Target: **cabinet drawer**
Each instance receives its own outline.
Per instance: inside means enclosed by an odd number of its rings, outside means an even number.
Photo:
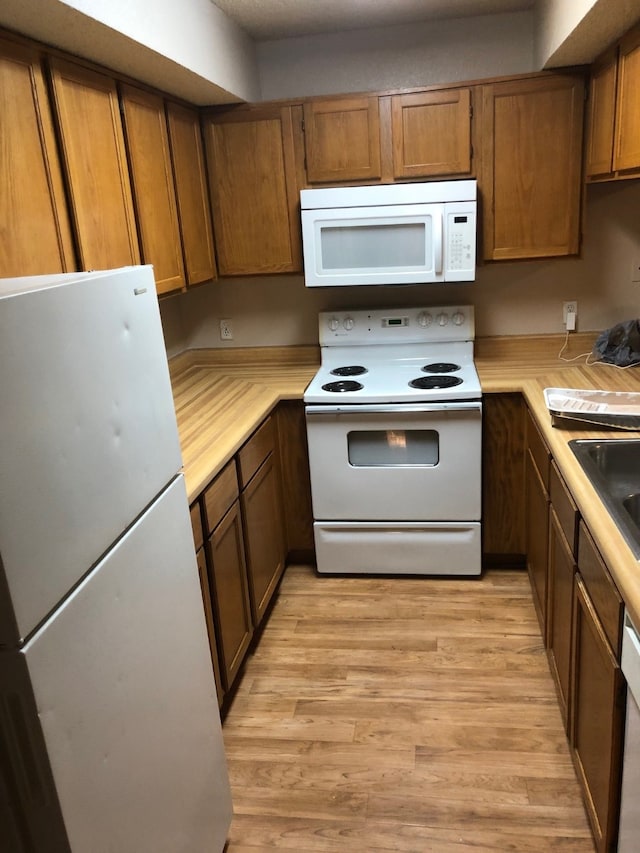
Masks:
[[[238,496],[238,484],[235,461],[232,459],[218,475],[204,493],[204,513],[207,533],[211,533]]]
[[[550,471],[549,491],[551,501],[559,523],[573,556],[577,555],[577,549],[579,514],[577,507],[555,463],[552,460]]]
[[[579,544],[578,567],[584,583],[603,628],[618,662],[620,658],[624,605],[618,591],[593,541],[584,524],[580,521],[579,530]]]
[[[240,487],[244,488],[248,483],[269,454],[274,448],[275,439],[274,420],[270,415],[240,450],[237,456]]]
[[[548,493],[549,485],[550,455],[549,450],[536,425],[529,411],[527,411],[526,426],[526,430],[527,444],[546,490]]]
[[[195,550],[198,551],[202,546],[204,541],[200,505],[200,501],[195,501],[190,508],[190,514],[194,540]]]

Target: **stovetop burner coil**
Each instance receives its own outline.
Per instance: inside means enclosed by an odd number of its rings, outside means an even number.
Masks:
[[[444,374],[454,372],[461,369],[459,364],[448,362],[437,362],[428,364],[422,367],[421,370],[426,373]]]
[[[409,382],[410,387],[421,389],[444,389],[453,387],[462,383],[463,380],[458,377],[447,375],[431,375],[417,378]]]
[[[364,366],[358,365],[347,365],[338,367],[330,371],[331,375],[344,376],[355,376],[364,374],[368,372]]]
[[[348,392],[361,390],[364,386],[359,382],[351,380],[343,380],[328,383],[323,385],[322,389],[329,392]]]

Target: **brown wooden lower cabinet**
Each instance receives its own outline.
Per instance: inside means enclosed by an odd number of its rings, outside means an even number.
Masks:
[[[262,619],[272,596],[284,571],[285,557],[280,486],[275,458],[272,451],[242,492],[241,502],[245,547],[247,562],[251,608],[254,625],[258,625]]]
[[[571,646],[574,589],[575,559],[562,530],[555,511],[552,505],[550,513],[549,530],[547,634],[549,665],[557,687],[558,697],[566,731],[568,732],[571,711],[569,702],[570,690]]]
[[[570,740],[577,774],[580,782],[598,853],[613,853],[616,848],[620,791],[625,684],[616,655],[612,651],[593,603],[585,587],[583,580],[578,573],[576,577],[574,611],[574,662],[571,699],[572,715]]]
[[[547,583],[549,527],[549,499],[547,491],[531,454],[528,450],[526,456],[526,519],[527,541],[527,568],[532,588],[534,601],[545,643],[547,638]]]
[[[211,592],[208,575],[206,557],[204,548],[200,548],[196,554],[206,623],[218,702],[218,706],[221,707],[224,697],[224,691],[221,676],[218,653],[218,644],[215,629],[211,596]]]
[[[534,601],[540,620],[551,672],[554,678],[573,759],[598,853],[615,853],[617,840],[626,688],[620,665],[624,603],[584,522],[580,521],[576,504],[529,412],[527,419],[526,483],[527,559]]]
[[[215,528],[208,541],[209,575],[213,597],[213,607],[217,630],[222,677],[225,690],[230,689],[241,666],[253,635],[253,626],[251,616],[239,500],[236,500]]]
[[[279,402],[277,410],[278,444],[285,528],[286,549],[291,558],[308,560],[313,558],[314,543],[313,530],[313,516],[304,405],[301,400]]]
[[[506,565],[512,568],[525,565],[526,540],[525,521],[525,503],[523,486],[524,474],[524,451],[525,447],[524,424],[525,406],[520,393],[499,393],[483,395],[482,465],[483,469],[482,498],[483,565]]]
[[[276,417],[270,414],[206,488],[190,509],[212,657],[220,705],[236,679],[256,630],[260,625],[286,566],[286,553]],[[205,549],[197,551],[206,537]]]
[[[547,647],[550,668],[555,681],[566,730],[568,733],[571,712],[570,697],[571,650],[574,588],[574,576],[577,569],[576,563],[579,515],[577,507],[555,463],[552,460],[549,478],[549,495],[550,499],[547,592]]]

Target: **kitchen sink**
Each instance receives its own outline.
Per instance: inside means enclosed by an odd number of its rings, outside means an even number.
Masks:
[[[640,558],[640,439],[609,439],[605,440],[589,439],[579,439],[568,442],[582,468],[637,558]]]

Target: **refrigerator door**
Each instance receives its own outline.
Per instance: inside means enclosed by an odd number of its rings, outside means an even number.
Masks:
[[[0,410],[2,414],[2,440],[0,444],[0,645],[16,645],[33,631],[180,469],[181,457],[152,267],[137,267],[102,273],[53,277],[45,286],[30,278],[21,294],[15,281],[0,281]]]
[[[17,740],[10,763],[12,772],[5,785],[19,800],[20,779],[41,764],[42,756],[28,754],[43,736],[70,848],[74,853],[128,851],[139,853],[220,853],[231,819],[231,801],[215,689],[183,478],[179,476],[20,651],[0,651],[0,656],[22,657],[27,669],[37,713],[28,715],[29,699],[24,700],[25,720],[13,726],[25,734]],[[39,795],[35,804],[19,803],[27,827],[39,824],[38,804],[46,798]],[[61,833],[54,825],[50,837]]]

